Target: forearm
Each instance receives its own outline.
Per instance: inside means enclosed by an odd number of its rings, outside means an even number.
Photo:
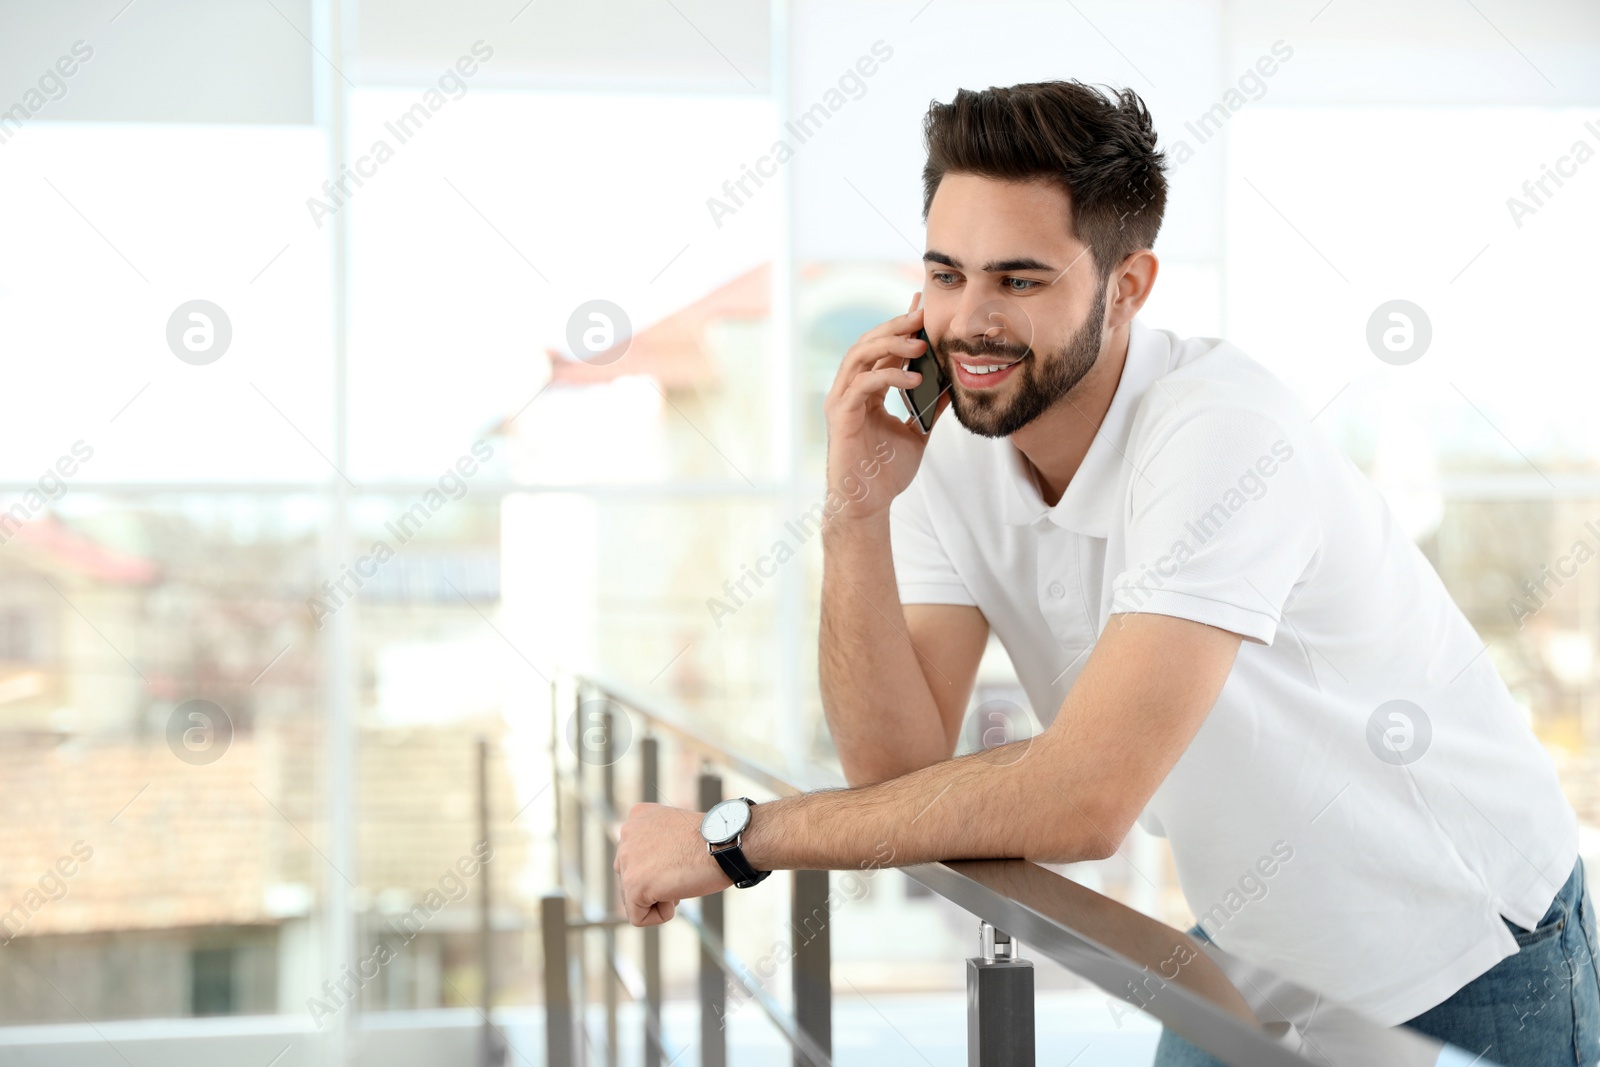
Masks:
[[[890,544],[888,511],[859,520],[830,524],[824,531],[824,562],[819,657],[820,686],[824,709],[847,780],[857,784],[883,781],[950,756],[939,712],[909,637],[894,575]]]
[[[952,760],[945,760],[890,780],[856,788],[803,794],[758,805],[742,846],[747,857],[757,869],[855,869],[865,866],[899,866],[948,859],[1021,858],[1044,862],[1072,862],[1111,855],[1127,831],[1083,784],[1074,784],[1071,774],[1052,773],[1054,743],[1039,737]]]
[[[858,869],[946,860],[1016,857],[1041,862],[1071,862],[1108,857],[1119,847],[1134,821],[1196,735],[1229,676],[1242,638],[1228,631],[1173,617],[1131,614],[1105,630],[1053,723],[1042,735],[962,758],[943,760],[893,779],[850,789],[814,793],[757,804],[741,839],[745,856],[758,869]],[[704,848],[700,812],[640,803],[620,830],[616,861],[630,922],[646,926],[670,919],[679,901],[725,889],[730,880]]]

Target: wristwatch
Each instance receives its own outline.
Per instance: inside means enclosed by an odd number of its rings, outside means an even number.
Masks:
[[[754,802],[747,798],[741,797],[722,801],[712,807],[703,818],[700,831],[707,844],[709,853],[714,857],[724,872],[738,888],[750,888],[765,879],[772,872],[755,870],[745,857],[741,847],[743,833],[749,826]]]

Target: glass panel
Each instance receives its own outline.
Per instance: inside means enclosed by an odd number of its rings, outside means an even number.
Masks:
[[[1594,562],[1600,554],[1600,499],[1451,499],[1444,502],[1439,530],[1421,545],[1487,646],[1499,672],[1562,769],[1570,797],[1584,822],[1600,825],[1592,762],[1600,746],[1600,690],[1596,684],[1596,641],[1600,634],[1600,574]]]
[[[1600,202],[1545,177],[1547,163],[1569,170],[1589,113],[1575,109],[1495,108],[1263,108],[1242,110],[1230,123],[1230,222],[1226,267],[1226,336],[1292,384],[1351,455],[1383,482],[1421,485],[1442,474],[1503,473],[1537,479],[1573,471],[1593,471],[1600,462],[1600,430],[1588,402],[1600,384],[1600,367],[1575,355],[1571,315],[1532,313],[1524,301],[1509,297],[1538,277],[1540,298],[1552,309],[1586,307],[1600,282],[1600,265],[1572,235],[1600,228]],[[1415,305],[1403,321],[1391,317],[1396,299]]]
[[[68,453],[80,461],[66,482],[329,480],[333,453],[327,237],[307,216],[305,201],[323,182],[327,143],[321,131],[303,127],[102,126],[40,124],[6,143],[0,190],[7,203],[29,208],[7,213],[7,255],[0,259],[0,348],[7,352],[7,392],[28,402],[11,404],[0,424],[0,479],[35,482]]]
[[[323,507],[313,498],[224,496],[118,499],[76,494],[5,536],[0,569],[0,781],[10,826],[0,838],[0,992],[8,1024],[304,1010],[302,990],[322,981],[312,938],[327,871],[322,851],[319,703],[323,656],[303,596],[317,567]]]
[[[362,1010],[387,1011],[482,1005],[484,989],[477,925],[484,888],[494,902],[500,1001],[531,1001],[539,963],[523,947],[537,938],[537,895],[549,873],[545,808],[529,803],[544,795],[549,780],[547,664],[536,665],[503,615],[501,509],[497,500],[454,500],[435,491],[410,497],[362,498],[356,504],[355,540],[364,547],[341,591],[355,591],[361,685],[359,718],[357,952]],[[485,746],[490,845],[480,845],[478,744]],[[440,507],[429,514],[430,495]]]
[[[497,94],[476,88],[450,101],[423,128],[411,112],[420,90],[365,90],[354,95],[355,142],[370,159],[371,177],[350,193],[353,214],[352,461],[356,478],[428,477],[461,443],[511,421],[507,473],[518,481],[651,483],[679,479],[756,483],[772,479],[772,384],[766,327],[770,308],[764,265],[771,256],[777,195],[755,196],[728,219],[709,214],[706,203],[767,143],[773,110],[765,101],[714,98]]]
[[[627,685],[681,705],[723,743],[770,758],[778,750],[773,685],[775,582],[743,583],[749,594],[734,608],[723,586],[738,582],[752,546],[766,545],[777,522],[770,505],[750,501],[613,499],[551,493],[449,503],[403,541],[398,534],[416,502],[406,497],[362,497],[357,503],[357,540],[368,547],[357,564],[361,693],[359,953],[376,975],[362,985],[361,1004],[371,1011],[481,1004],[482,977],[475,930],[484,879],[489,877],[499,958],[497,1004],[537,1003],[539,960],[526,948],[538,938],[538,897],[551,878],[551,814],[543,802],[549,783],[550,683],[557,669],[600,669]],[[477,856],[477,739],[489,744],[488,793],[492,861]],[[626,724],[617,732],[620,794],[630,797],[637,787],[636,738]],[[691,767],[664,763],[670,801],[693,806]],[[564,744],[574,744],[571,707],[556,709]]]

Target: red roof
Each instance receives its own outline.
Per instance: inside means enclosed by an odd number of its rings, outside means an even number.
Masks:
[[[46,513],[14,529],[6,547],[10,550],[102,582],[128,584],[150,584],[158,578],[158,568],[150,561],[115,550],[65,525],[53,513]]]
[[[770,265],[763,263],[647,328],[636,332],[630,340],[584,362],[547,349],[552,371],[551,383],[581,385],[605,383],[626,375],[646,375],[656,379],[664,389],[704,386],[716,377],[715,365],[706,346],[706,328],[711,321],[729,319],[764,319],[770,316]]]

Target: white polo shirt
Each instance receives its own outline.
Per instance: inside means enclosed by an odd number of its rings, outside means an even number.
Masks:
[[[1059,503],[1048,508],[1011,442],[974,435],[949,414],[938,421],[917,476],[891,508],[893,558],[902,602],[976,605],[1004,645],[1036,712],[1049,725],[1112,613],[1143,612],[1186,618],[1246,637],[1216,705],[1140,817],[1141,826],[1170,840],[1180,885],[1204,928],[1222,948],[1393,1026],[1440,1003],[1518,947],[1500,917],[1534,928],[1577,860],[1577,827],[1550,760],[1504,686],[1479,638],[1368,479],[1314,429],[1287,386],[1226,341],[1181,338],[1133,322],[1126,364],[1105,421]]]

